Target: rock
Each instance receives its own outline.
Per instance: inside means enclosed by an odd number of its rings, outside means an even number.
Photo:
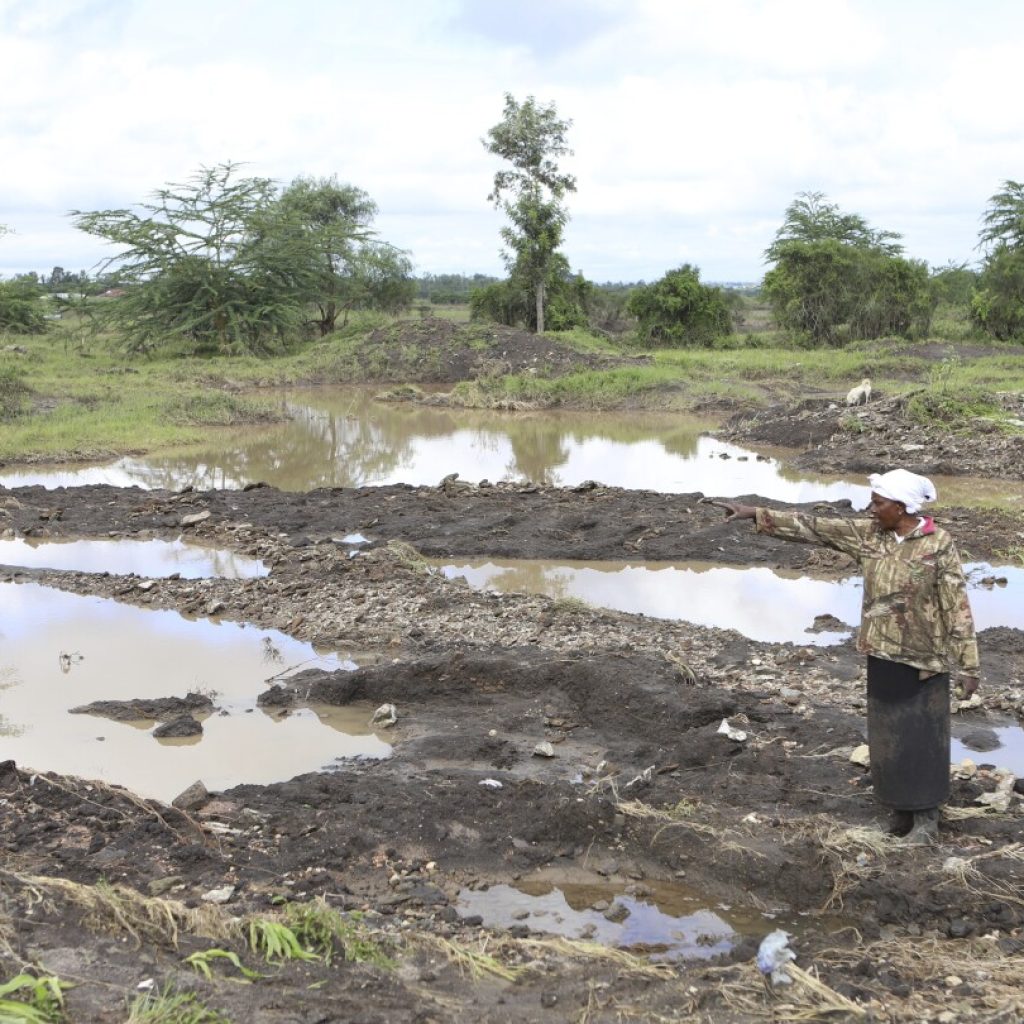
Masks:
[[[613,903],[603,915],[605,919],[613,923],[620,923],[626,920],[630,916],[631,912],[625,904],[619,903]]]
[[[210,518],[211,513],[208,509],[201,512],[187,514],[182,517],[179,524],[182,527],[188,527],[197,525],[205,521]]]
[[[138,585],[137,589],[144,592],[150,591],[155,585],[155,581],[150,579],[141,581]]]
[[[966,748],[976,752],[986,752],[995,750],[1002,745],[998,735],[994,729],[979,727],[966,732],[959,738]]]
[[[727,718],[721,720],[722,721],[717,731],[720,734],[735,742],[744,742],[747,738],[747,732],[737,729],[732,726]]]
[[[174,718],[160,725],[154,730],[152,735],[156,738],[178,738],[202,735],[203,728],[201,723],[189,715],[183,715]]]
[[[154,879],[149,882],[147,887],[151,896],[158,897],[163,895],[176,886],[183,883],[183,879],[181,876],[173,875]]]
[[[554,758],[556,755],[553,745],[548,741],[544,741],[539,743],[534,747],[532,752],[533,756],[548,758]]]
[[[187,811],[196,810],[205,804],[210,798],[210,794],[201,780],[197,780],[172,800],[172,806],[180,810]]]
[[[870,754],[868,744],[861,744],[853,749],[849,757],[849,761],[854,764],[867,768],[870,764]]]
[[[379,706],[374,712],[370,720],[371,725],[378,725],[384,728],[392,727],[397,721],[397,709],[394,703],[386,703]]]
[[[222,887],[209,890],[200,897],[205,902],[220,905],[226,904],[231,900],[235,893],[235,885],[227,885]]]
[[[786,703],[793,704],[798,704],[802,698],[802,694],[801,691],[788,687],[782,687],[780,690],[780,696]]]
[[[214,598],[207,603],[205,607],[205,613],[208,615],[214,615],[224,610],[226,606],[222,600]]]

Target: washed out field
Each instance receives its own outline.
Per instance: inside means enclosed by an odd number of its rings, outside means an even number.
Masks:
[[[755,1020],[1018,1021],[1024,1014],[1023,690],[1024,631],[1017,622],[1024,522],[1014,504],[943,504],[936,514],[970,552],[972,593],[1002,609],[980,633],[984,677],[979,699],[955,708],[953,790],[935,847],[907,846],[886,834],[858,748],[865,742],[863,666],[847,624],[810,614],[801,642],[751,639],[738,628],[699,625],[679,615],[611,609],[564,594],[473,586],[445,568],[473,558],[712,566],[840,582],[856,571],[836,555],[758,536],[702,499],[739,496],[734,488],[684,485],[701,464],[737,467],[738,450],[694,445],[688,468],[642,489],[589,480],[533,482],[524,474],[436,474],[431,482],[282,487],[240,467],[228,487],[0,484],[0,543],[12,544],[0,564],[0,717],[0,960],[9,979],[25,967],[60,980],[68,1020],[124,1021],[141,992],[250,1021],[751,1021]],[[143,767],[147,748],[180,761],[221,745],[226,752],[207,786],[162,788]],[[774,929],[787,931],[796,959],[790,984],[769,984],[754,963],[759,944]],[[259,654],[255,685],[234,689],[235,654],[204,675],[185,655],[200,644]],[[205,545],[203,568],[183,572],[180,549],[160,548],[168,564],[117,562],[132,544]],[[863,431],[840,433],[855,475],[889,446],[867,415]],[[1020,479],[976,465],[965,440],[946,448],[941,475]],[[25,761],[20,752],[43,727],[47,703],[72,723]],[[55,674],[36,696],[16,668],[32,656]],[[84,564],[82,548],[55,562],[66,543],[111,542],[102,564]],[[852,501],[823,493],[797,506],[848,516]],[[716,433],[756,444],[754,410]],[[153,640],[133,644],[123,614],[153,623]],[[47,603],[68,622],[44,634],[34,618]],[[336,443],[344,415],[306,418]],[[306,768],[275,767],[280,746],[306,754]],[[795,503],[751,488],[743,497],[777,506]],[[221,730],[231,723],[261,727],[256,740]],[[97,639],[70,631],[88,612]],[[74,755],[82,770],[51,770]],[[355,731],[364,745],[350,750],[342,738]],[[376,420],[378,455],[388,431]]]

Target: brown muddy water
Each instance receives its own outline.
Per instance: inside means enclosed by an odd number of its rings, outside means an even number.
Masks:
[[[125,575],[133,574],[148,577],[165,577],[176,574],[183,578],[219,578],[239,579],[266,576],[269,571],[261,561],[248,558],[227,550],[203,546],[194,542],[153,540],[66,540],[19,538],[0,541],[0,565]]]
[[[677,415],[630,412],[589,413],[580,411],[515,413],[451,409],[375,401],[373,392],[363,389],[319,389],[288,392],[279,399],[288,422],[265,428],[210,432],[214,443],[146,457],[127,457],[102,465],[37,465],[0,470],[0,484],[54,487],[101,483],[148,488],[236,488],[259,480],[284,490],[303,491],[319,487],[403,483],[432,486],[453,471],[466,481],[526,480],[545,484],[571,486],[593,479],[610,486],[673,492],[699,491],[720,497],[754,494],[791,502],[848,498],[861,508],[868,500],[866,479],[801,475],[783,468],[786,452],[759,453],[706,436],[718,421]],[[943,504],[997,503],[1014,507],[1021,497],[1009,483],[956,478],[936,481]]]
[[[851,627],[859,621],[862,589],[860,576],[837,580],[819,579],[762,567],[734,568],[702,563],[559,562],[493,559],[435,563],[448,578],[462,577],[475,589],[542,594],[555,598],[575,598],[597,607],[736,630],[756,641],[819,645],[841,642],[850,630],[811,632],[817,615],[828,614]],[[1000,625],[1024,630],[1024,569],[1017,567],[993,567],[980,563],[967,565],[971,603],[978,630]],[[986,585],[980,581],[995,577],[1006,583]]]
[[[267,783],[326,768],[344,758],[380,758],[390,754],[390,745],[367,726],[373,709],[367,706],[305,710],[281,716],[258,708],[255,701],[271,679],[308,667],[355,667],[334,653],[322,653],[281,633],[208,620],[190,620],[174,612],[139,609],[110,600],[64,593],[34,584],[1,583],[0,588],[0,759],[13,758],[21,766],[121,784],[140,794],[168,801],[199,778],[212,790],[244,782]],[[162,741],[151,736],[155,722],[121,723],[90,715],[68,713],[70,708],[95,701],[182,696],[191,691],[211,694],[216,711],[204,720],[202,737]]]

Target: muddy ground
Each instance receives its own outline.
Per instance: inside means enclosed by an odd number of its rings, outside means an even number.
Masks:
[[[768,443],[802,450],[791,462],[798,469],[832,473],[872,473],[901,467],[927,475],[967,475],[1024,481],[1024,399],[1016,393],[999,396],[1002,407],[1018,423],[1015,432],[1007,433],[994,420],[978,417],[945,424],[916,422],[908,413],[908,403],[915,397],[913,392],[895,396],[875,395],[869,404],[851,408],[831,397],[809,398],[797,404],[779,404],[763,410],[738,412],[720,434],[740,443]]]
[[[1024,865],[1022,797],[979,803],[1007,785],[979,753],[979,768],[958,773],[936,847],[909,847],[884,834],[865,770],[849,756],[864,739],[863,663],[850,641],[837,647],[760,644],[733,633],[527,596],[478,593],[429,569],[419,556],[484,555],[568,559],[689,559],[805,568],[834,575],[850,567],[814,549],[763,538],[691,495],[584,488],[469,487],[450,481],[436,488],[384,487],[288,494],[260,485],[241,492],[176,493],[107,488],[0,490],[0,531],[39,537],[177,537],[182,533],[265,560],[271,575],[246,581],[159,579],[7,568],[0,575],[146,606],[254,623],[366,659],[356,673],[301,673],[267,686],[260,703],[282,716],[307,703],[391,702],[398,708],[393,757],[270,785],[195,796],[179,811],[101,784],[44,774],[45,766],[0,765],[0,955],[7,978],[27,963],[74,983],[65,996],[69,1020],[122,1021],[141,981],[198,998],[233,1021],[747,1021],[751,1020],[1016,1021],[1024,1015]],[[460,891],[537,878],[600,880],[638,898],[665,883],[690,886],[709,906],[742,909],[755,920],[722,961],[609,958],[602,946],[557,944],[525,925],[493,930],[456,911]],[[389,966],[346,959],[268,965],[248,949],[240,921],[320,899],[359,918],[359,934],[393,961]],[[956,712],[979,727],[1024,715],[1024,633],[1002,628],[982,633],[983,701]],[[981,559],[1020,544],[1019,516],[950,509],[941,518]],[[768,990],[751,960],[761,937],[780,924],[796,934],[797,964],[820,977]],[[211,947],[233,953],[262,976],[244,981],[229,959],[213,961],[209,980],[182,961]],[[369,551],[354,558],[335,539],[357,530],[373,539]],[[718,732],[724,718],[747,735],[742,741]],[[546,741],[554,757],[533,754]],[[190,709],[168,703],[168,717]]]

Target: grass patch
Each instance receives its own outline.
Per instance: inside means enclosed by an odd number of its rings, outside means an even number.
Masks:
[[[127,1024],[231,1024],[228,1018],[218,1012],[207,1007],[193,992],[175,992],[169,988],[158,994],[147,993],[136,997],[128,1007]]]
[[[24,355],[0,355],[0,460],[94,459],[208,443],[213,430],[272,422],[281,416],[275,402],[251,395],[259,389],[306,384],[344,385],[385,379],[410,384],[433,377],[444,354],[437,328],[414,317],[400,321],[378,314],[360,314],[333,334],[272,357],[198,357],[183,345],[130,359],[113,335],[86,334],[83,323],[71,318],[46,335],[19,339]],[[840,349],[800,349],[776,332],[730,335],[713,348],[639,351],[627,339],[614,339],[576,330],[548,334],[551,340],[586,354],[646,356],[649,362],[547,376],[544,371],[492,376],[455,386],[454,400],[462,406],[518,410],[552,408],[681,410],[699,403],[762,405],[817,392],[841,402],[851,383],[870,376],[880,393],[899,394],[926,386],[926,394],[913,399],[912,415],[927,423],[950,423],[965,415],[988,415],[992,406],[984,396],[996,391],[1024,391],[1022,346],[992,344],[949,366],[923,357],[937,345],[931,340],[926,349],[901,339],[855,343]],[[490,346],[493,326],[460,323],[456,337],[445,344]],[[953,389],[962,393],[958,405],[948,395]]]
[[[338,956],[347,961],[369,963],[390,969],[394,964],[378,944],[371,939],[361,927],[361,915],[354,913],[346,916],[330,906],[320,897],[308,903],[290,903],[283,910],[284,921],[300,943],[321,958],[329,965]]]

